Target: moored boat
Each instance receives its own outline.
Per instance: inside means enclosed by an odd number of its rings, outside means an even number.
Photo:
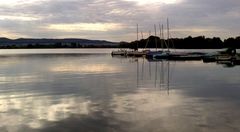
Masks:
[[[146,54],[146,58],[151,59],[155,58],[154,57],[154,55],[158,54],[162,54],[163,51],[150,51]]]
[[[163,52],[156,54],[153,55],[153,58],[156,59],[169,59],[170,54],[171,53],[167,51],[163,51]]]
[[[112,56],[117,55],[125,56],[127,52],[127,50],[125,50],[119,49],[121,50],[113,51],[111,53]]]
[[[169,56],[169,60],[182,61],[190,61],[201,60],[202,58],[202,56],[200,55],[195,55],[187,54],[187,55],[173,56]]]
[[[148,54],[149,50],[144,50],[140,51],[136,50],[137,51],[130,51],[126,52],[127,57],[128,56],[141,57],[146,56]]]

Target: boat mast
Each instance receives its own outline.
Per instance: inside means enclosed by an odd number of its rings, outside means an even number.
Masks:
[[[139,41],[138,36],[138,23],[137,26],[137,42],[136,46],[137,44],[137,49],[136,49],[138,52],[138,39]]]
[[[168,43],[167,41],[168,45],[168,52],[169,50],[170,43],[169,40],[169,35],[170,37],[169,32],[169,21],[167,17],[167,36],[168,38],[167,39]]]
[[[162,35],[162,31],[160,23],[159,26],[159,31],[160,35],[159,33],[160,41],[162,50],[163,52],[163,47],[162,38],[163,40]]]
[[[156,25],[154,24],[155,36],[155,40],[156,50],[157,52],[157,37],[156,39],[157,35],[156,30]]]
[[[168,45],[165,40],[164,31],[164,25],[162,23],[162,41],[165,45],[167,49],[168,47]]]
[[[145,46],[145,50],[147,48],[149,41],[149,39],[151,35],[151,31],[149,31],[149,36],[147,40],[147,42]],[[150,51],[150,46],[149,49]]]

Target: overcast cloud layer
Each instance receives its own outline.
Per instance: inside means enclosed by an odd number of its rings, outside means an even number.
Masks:
[[[154,24],[159,25],[159,23],[166,25],[166,19],[169,18],[171,35],[173,37],[182,37],[204,35],[208,37],[218,36],[222,38],[240,36],[240,0],[147,0],[124,0],[27,0],[0,0],[0,37],[18,38],[21,37],[48,38],[77,38],[100,39],[104,39],[112,41],[131,41],[136,39],[136,24],[139,23],[139,30],[142,31],[145,38],[148,36],[150,30],[153,35],[154,30],[153,26]]]

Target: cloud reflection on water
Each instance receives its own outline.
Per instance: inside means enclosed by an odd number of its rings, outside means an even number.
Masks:
[[[92,72],[92,74],[96,73],[94,74],[107,73],[114,73],[121,72],[121,69],[115,66],[108,64],[89,64],[79,65],[71,63],[70,64],[66,64],[58,66],[57,66],[50,68],[50,71],[55,72],[69,72],[80,73],[91,74]]]
[[[193,98],[187,97],[181,94],[181,90],[173,90],[169,96],[167,92],[149,88],[150,89],[140,89],[132,93],[121,94],[109,93],[113,97],[103,103],[102,100],[92,100],[84,97],[72,96],[68,96],[56,97],[52,95],[41,97],[14,98],[13,96],[2,96],[0,100],[0,119],[1,123],[0,128],[3,128],[10,132],[16,132],[19,130],[23,130],[27,132],[45,132],[65,130],[66,131],[79,131],[79,130],[88,132],[97,130],[105,132],[110,131],[120,132],[121,131],[136,131],[140,132],[151,131],[200,131],[207,131],[211,130],[218,131],[228,131],[233,132],[236,130],[240,130],[239,124],[240,120],[233,117],[239,117],[240,115],[235,109],[237,109],[236,104],[218,98],[207,100],[204,98]]]
[[[4,84],[16,82],[19,83],[29,83],[38,82],[42,80],[37,76],[33,75],[22,75],[8,76],[4,76],[0,74],[0,84]]]
[[[62,120],[67,118],[71,116],[72,114],[83,115],[88,115],[93,107],[89,108],[92,103],[90,100],[83,98],[85,97],[80,97],[68,96],[56,99],[54,99],[54,96],[45,96],[35,97],[37,96],[29,97],[25,97],[19,98],[15,98],[14,95],[6,95],[0,97],[0,114],[1,118],[0,119],[1,124],[0,127],[7,127],[8,130],[12,126],[16,127],[27,126],[31,128],[40,128],[44,126],[45,122],[49,122]],[[22,95],[15,95],[16,97]]]
[[[163,111],[163,109],[167,109],[175,106],[181,103],[181,94],[174,94],[174,96],[169,96],[167,90],[159,91],[160,90],[143,89],[141,90],[140,88],[140,90],[131,94],[119,95],[113,95],[112,104],[110,105],[114,106],[113,111],[115,111],[117,113],[129,113],[133,112],[128,110],[131,110],[144,112],[148,112],[159,111],[157,110]],[[176,93],[177,92],[171,91],[172,92]]]

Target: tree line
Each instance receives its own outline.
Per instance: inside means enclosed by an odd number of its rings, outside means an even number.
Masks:
[[[2,41],[2,43],[0,40],[0,48],[10,49],[23,48],[129,48],[133,49],[142,48],[166,48],[187,49],[212,49],[231,48],[235,48],[240,49],[240,35],[239,37],[224,39],[226,40],[221,40],[219,37],[207,38],[205,36],[191,37],[191,36],[184,38],[172,38],[168,40],[153,36],[151,36],[146,39],[142,39],[137,41],[128,42],[110,43],[110,42],[106,44],[100,41],[98,43],[96,42],[92,44],[80,44],[79,42],[75,42],[67,40],[66,40],[62,42],[53,42],[46,40],[45,41],[41,43],[35,40],[27,41],[23,43],[17,42],[19,43],[14,43],[9,40]]]
[[[229,38],[222,41],[219,37],[207,38],[205,36],[191,37],[191,36],[184,38],[172,38],[168,40],[164,39],[164,40],[154,36],[151,36],[146,39],[142,39],[138,41],[126,42],[120,42],[120,48],[129,48],[133,49],[142,48],[167,48],[186,49],[212,49],[231,48],[235,48],[239,49],[240,47],[240,36],[235,38]]]

